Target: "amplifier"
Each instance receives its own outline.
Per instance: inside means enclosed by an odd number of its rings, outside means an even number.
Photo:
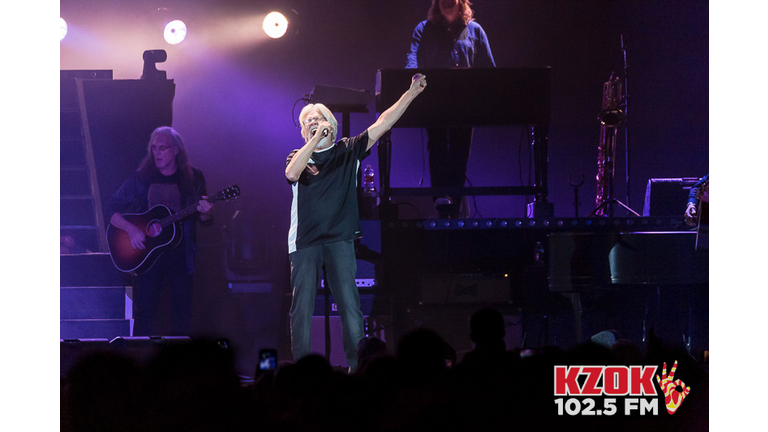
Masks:
[[[684,213],[689,194],[691,187],[700,179],[695,177],[686,177],[682,178],[663,178],[649,179],[646,191],[643,216],[658,216],[681,215]]]
[[[501,274],[497,275],[466,273],[436,274],[426,273],[422,275],[421,294],[421,301],[426,304],[433,303],[508,303],[510,299],[511,284],[508,275]]]
[[[368,316],[372,314],[373,309],[374,295],[372,294],[360,294],[361,310],[364,316]],[[315,300],[315,304],[313,316],[318,317],[324,317],[325,313],[325,295],[320,293],[319,292]],[[329,316],[339,316],[338,307],[333,296],[334,295],[329,295],[330,310]]]

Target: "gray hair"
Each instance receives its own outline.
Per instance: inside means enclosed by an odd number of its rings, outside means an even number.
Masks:
[[[320,112],[327,121],[331,123],[332,131],[329,136],[330,136],[331,142],[335,142],[337,134],[338,128],[337,120],[329,109],[323,103],[318,103],[314,104],[308,104],[302,109],[299,115],[299,122],[302,128],[300,133],[307,143],[311,138],[308,134],[308,129],[304,128],[303,121],[311,111],[316,110]]]

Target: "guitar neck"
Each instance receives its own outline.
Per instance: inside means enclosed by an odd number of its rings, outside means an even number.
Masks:
[[[196,203],[168,216],[159,221],[160,227],[165,227],[175,223],[197,212],[197,203]],[[215,197],[208,197],[206,200],[212,203],[217,200]]]

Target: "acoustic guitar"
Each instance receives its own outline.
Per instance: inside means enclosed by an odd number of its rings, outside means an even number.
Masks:
[[[122,215],[127,221],[142,229],[145,235],[145,249],[136,249],[132,246],[129,234],[125,231],[109,224],[106,234],[108,249],[114,265],[120,271],[139,275],[150,268],[161,254],[178,246],[183,238],[183,232],[181,226],[181,220],[197,212],[197,203],[174,213],[164,205],[157,205],[142,213],[128,213]],[[240,189],[236,184],[220,191],[215,195],[206,199],[210,202],[235,199],[240,195]]]

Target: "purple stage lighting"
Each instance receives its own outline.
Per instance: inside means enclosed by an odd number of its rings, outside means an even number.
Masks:
[[[263,24],[263,29],[268,36],[272,38],[279,38],[283,36],[287,31],[288,25],[288,21],[284,15],[278,12],[270,12],[265,18]]]
[[[64,39],[66,37],[68,30],[67,22],[62,18],[60,16],[60,41]]]
[[[179,20],[174,20],[168,23],[167,23],[164,29],[164,38],[167,43],[174,45],[181,43],[185,38],[187,34],[187,29],[186,25],[183,21]]]

